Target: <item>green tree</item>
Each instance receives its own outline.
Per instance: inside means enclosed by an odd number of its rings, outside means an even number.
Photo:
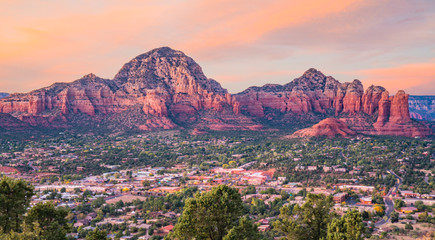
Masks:
[[[413,230],[413,226],[411,224],[407,223],[405,226],[405,229],[408,230]]]
[[[326,240],[361,240],[363,239],[362,235],[364,231],[364,226],[362,220],[361,214],[356,210],[351,210],[344,215],[340,218],[334,219],[328,224],[328,228]]]
[[[301,239],[308,240],[317,240],[326,237],[328,223],[330,222],[331,216],[330,210],[333,205],[332,196],[327,197],[322,194],[314,194],[308,193],[306,201],[302,206],[296,205],[292,211],[287,207],[281,208],[280,220],[275,222],[275,227],[286,235],[287,239],[292,240],[297,240]]]
[[[68,215],[68,211],[64,208],[56,208],[50,201],[45,203],[39,203],[29,210],[25,219],[26,224],[33,230],[36,225],[40,229],[39,234],[40,239],[46,239],[55,240],[60,239],[58,240],[66,239],[66,235],[69,231],[70,227],[67,221],[66,216]]]
[[[224,240],[257,240],[261,239],[261,235],[258,231],[257,225],[256,225],[246,217],[242,217],[239,221],[239,225],[238,226],[234,226],[223,239]]]
[[[418,210],[419,211],[424,211],[425,207],[424,203],[420,200],[415,202],[415,206]]]
[[[125,205],[123,201],[121,200],[119,200],[119,201],[115,203],[115,205],[116,209],[120,209],[124,207]]]
[[[404,207],[406,205],[404,201],[400,199],[396,199],[395,201],[394,199],[394,208],[397,209]]]
[[[225,185],[220,185],[207,192],[201,194],[197,193],[194,198],[187,199],[185,205],[184,210],[177,224],[175,225],[173,234],[170,235],[169,238],[184,239],[201,239],[222,240],[229,230],[236,226],[241,215],[242,215],[243,205],[240,194],[237,189],[229,187]]]
[[[243,195],[254,194],[256,193],[256,190],[255,186],[251,185],[248,185],[246,189],[243,191]]]
[[[100,230],[97,228],[96,228],[92,231],[88,232],[88,234],[86,236],[86,240],[107,240],[110,238],[107,238],[107,232],[104,230]]]
[[[399,218],[399,213],[398,213],[394,211],[391,213],[391,222],[393,223],[398,222]]]
[[[4,234],[0,233],[0,239],[7,240],[41,240],[39,236],[40,230],[40,229],[37,223],[33,227],[33,229],[32,229],[24,223],[22,225],[22,232],[16,232],[12,230],[12,231],[7,234]]]
[[[92,201],[91,205],[94,209],[97,208],[101,207],[105,202],[104,198],[102,197],[97,198],[96,200]]]
[[[12,179],[7,177],[3,177],[0,181],[0,226],[5,233],[12,231],[18,232],[24,217],[24,215],[33,195],[33,186],[27,182],[21,179],[17,180]]]

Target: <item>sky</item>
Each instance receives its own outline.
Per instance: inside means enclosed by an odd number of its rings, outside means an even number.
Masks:
[[[259,86],[269,83],[285,84],[300,76],[309,68],[315,68],[343,82],[360,79],[366,88],[371,84],[385,86],[392,96],[400,89],[414,95],[435,95],[435,0],[307,0],[161,0],[157,1],[113,0],[46,0],[42,1],[0,0],[0,92],[26,92],[60,82],[71,82],[89,73],[93,73],[100,77],[112,79],[123,64],[136,56],[158,47],[167,46],[183,52],[194,59],[202,68],[207,77],[215,79],[232,93],[237,93],[251,86]]]

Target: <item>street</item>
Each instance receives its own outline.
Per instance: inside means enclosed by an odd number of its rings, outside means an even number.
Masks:
[[[403,180],[397,174],[390,170],[387,170],[387,172],[395,176],[397,180],[396,184],[390,189],[388,193],[384,198],[384,202],[386,206],[386,209],[384,218],[379,221],[375,223],[375,227],[379,227],[385,224],[390,221],[391,215],[391,214],[394,210],[394,202],[392,198],[394,193],[395,194],[398,192],[399,188],[402,183]]]

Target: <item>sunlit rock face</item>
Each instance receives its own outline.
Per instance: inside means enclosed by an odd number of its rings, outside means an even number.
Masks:
[[[300,77],[284,85],[268,84],[261,87],[251,87],[240,93],[231,95],[216,81],[205,76],[201,68],[194,60],[183,53],[167,47],[162,47],[137,56],[123,66],[113,79],[102,79],[91,73],[71,83],[59,83],[24,94],[16,94],[0,99],[0,113],[4,113],[32,126],[42,126],[46,128],[61,128],[80,127],[91,123],[98,127],[133,129],[148,131],[162,129],[185,128],[195,128],[199,131],[208,130],[224,131],[229,130],[260,130],[265,128],[263,124],[284,128],[294,125],[295,119],[313,124],[332,116],[344,122],[351,130],[358,133],[409,136],[427,136],[432,132],[423,125],[411,120],[408,105],[408,95],[401,91],[391,97],[384,87],[371,86],[364,91],[362,83],[358,80],[342,83],[330,76],[326,76],[316,69],[309,69]]]
[[[419,136],[427,136],[431,134],[431,130],[427,127],[410,119],[408,104],[408,96],[404,91],[400,91],[394,96],[390,97],[388,91],[380,86],[369,86],[365,92],[362,84],[358,79],[351,82],[340,83],[332,77],[325,75],[315,69],[309,69],[300,77],[284,85],[270,84],[259,87],[251,87],[242,92],[235,95],[236,99],[240,102],[240,112],[255,118],[264,118],[274,121],[277,117],[290,118],[296,116],[314,114],[324,114],[323,118],[333,115],[339,118],[354,131],[367,134],[384,135],[395,135],[412,137]]]
[[[99,78],[93,74],[89,74],[71,83],[60,83],[24,94],[16,94],[0,100],[0,112],[8,113],[35,126],[40,125],[58,127],[67,127],[71,119],[80,114],[85,114],[98,121],[134,108],[140,107],[143,120],[134,125],[144,130],[163,129],[170,129],[186,125],[194,125],[201,128],[226,129],[257,129],[262,127],[252,122],[249,118],[239,114],[239,104],[219,83],[206,77],[203,73],[201,68],[194,60],[183,53],[164,46],[136,57],[124,65],[113,80]]]

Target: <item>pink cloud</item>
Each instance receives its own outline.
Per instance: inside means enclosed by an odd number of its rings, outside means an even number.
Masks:
[[[392,63],[406,64],[410,62],[424,61],[424,53],[415,53],[414,48],[433,46],[435,22],[432,17],[434,5],[423,1],[419,5],[403,0],[392,1],[360,0],[341,0],[337,1],[317,0],[298,1],[294,0],[243,0],[239,1],[223,0],[202,0],[174,1],[171,5],[166,1],[117,1],[113,0],[36,2],[20,0],[0,4],[4,13],[0,17],[0,22],[4,23],[0,29],[0,63],[1,91],[28,91],[60,81],[72,81],[85,74],[91,72],[106,78],[112,78],[122,64],[139,54],[157,47],[168,46],[184,51],[205,67],[215,69],[210,76],[240,91],[242,84],[246,86],[278,82],[283,83],[284,74],[274,76],[274,72],[285,72],[289,68],[297,75],[306,70],[306,66],[325,67],[324,71],[348,71],[349,65],[354,69],[380,68]],[[400,62],[387,56],[390,52],[401,53]]]

